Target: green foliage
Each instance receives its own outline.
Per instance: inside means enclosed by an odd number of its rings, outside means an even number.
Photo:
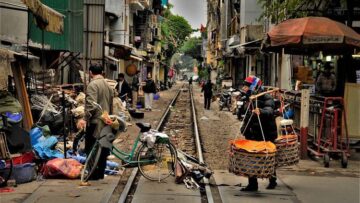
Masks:
[[[207,68],[200,65],[199,67],[198,65],[198,74],[200,79],[208,80],[209,78],[209,73],[207,69],[205,69]]]
[[[161,41],[162,46],[163,54],[166,58],[170,58],[173,54],[175,54],[192,32],[193,31],[190,25],[187,20],[183,17],[178,15],[173,15],[171,12],[172,5],[169,5],[167,9],[164,12],[164,20],[161,25],[162,40]]]
[[[181,48],[180,47],[180,52],[184,53],[184,54],[192,56],[194,58],[199,58],[201,55],[201,51],[202,39],[200,38],[192,37],[185,41]]]
[[[324,13],[332,6],[330,5],[336,1],[334,0],[257,0],[260,5],[262,6],[263,12],[260,18],[264,18],[266,17],[271,19],[273,23],[277,23],[290,18],[295,18],[309,16],[324,16]],[[341,5],[346,4],[347,0],[341,0]]]

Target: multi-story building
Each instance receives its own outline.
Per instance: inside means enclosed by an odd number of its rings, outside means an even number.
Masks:
[[[164,72],[160,65],[159,56],[161,49],[159,41],[161,37],[160,32],[160,13],[162,9],[162,2],[158,0],[106,0],[106,10],[107,16],[105,26],[105,44],[107,45],[105,49],[105,55],[107,59],[107,67],[115,71],[110,72],[110,77],[115,77],[116,74],[121,72],[126,74],[126,69],[132,64],[136,66],[138,70],[141,70],[144,79],[149,72],[155,80],[164,80]]]

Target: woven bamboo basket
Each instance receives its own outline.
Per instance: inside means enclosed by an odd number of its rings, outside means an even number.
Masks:
[[[276,167],[289,166],[295,165],[299,163],[299,143],[296,141],[292,141],[294,142],[280,143],[275,143],[277,149],[276,156]]]
[[[232,146],[231,148],[229,168],[229,172],[233,173],[236,175],[250,177],[265,178],[269,178],[273,175],[275,168],[275,153],[251,153],[244,150],[237,150]]]

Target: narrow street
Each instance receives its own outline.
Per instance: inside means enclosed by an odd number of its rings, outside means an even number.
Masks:
[[[360,0],[116,0],[0,0],[0,203],[185,203],[264,203],[360,203]]]

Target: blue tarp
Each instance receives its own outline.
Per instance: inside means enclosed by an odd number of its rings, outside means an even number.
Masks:
[[[60,158],[64,158],[64,155],[59,151],[52,148],[57,144],[58,141],[56,137],[54,136],[50,136],[44,140],[39,142],[33,146],[33,149],[37,152],[38,156],[42,159],[47,159]]]

